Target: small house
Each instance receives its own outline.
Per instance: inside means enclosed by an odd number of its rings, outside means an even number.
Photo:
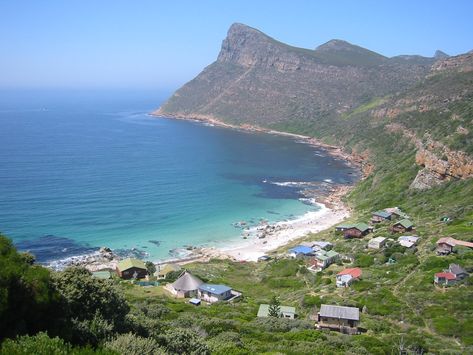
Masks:
[[[448,271],[449,272],[455,275],[456,280],[458,280],[459,281],[464,279],[469,276],[468,272],[459,265],[457,264],[450,264]]]
[[[455,251],[455,247],[460,246],[468,247],[469,248],[473,248],[473,243],[454,239],[455,238],[449,237],[443,237],[438,240],[436,244],[437,244],[437,246],[436,251],[437,255],[447,255]]]
[[[307,246],[301,245],[299,245],[289,250],[289,256],[293,257],[294,258],[309,256],[313,255],[314,253],[313,249]]]
[[[167,290],[177,298],[182,298],[197,297],[199,288],[204,282],[198,278],[187,271],[184,271],[180,276],[174,283],[166,285],[165,288]]]
[[[339,253],[336,252],[332,250],[328,251],[322,250],[320,251],[315,253],[315,254],[310,260],[310,265],[309,269],[312,270],[322,270],[338,260],[340,256]]]
[[[144,262],[141,260],[132,258],[128,258],[123,260],[119,261],[116,267],[116,271],[119,277],[123,279],[140,279],[145,278],[148,274],[148,272]]]
[[[348,228],[343,231],[343,234],[345,238],[359,238],[364,236],[370,233],[373,229],[373,228],[364,223],[357,223]]]
[[[398,243],[402,246],[408,248],[410,248],[416,245],[417,245],[419,238],[418,236],[400,236],[398,239]]]
[[[354,226],[352,225],[354,224],[340,224],[335,227],[335,230],[338,232],[342,232]]]
[[[202,300],[211,303],[227,300],[232,297],[232,288],[225,285],[217,284],[208,284],[204,283],[199,286],[198,291],[198,297]]]
[[[392,215],[393,214],[384,210],[380,210],[382,211],[377,211],[372,213],[372,217],[371,222],[374,223],[378,223],[391,220]]]
[[[323,250],[328,251],[332,249],[333,245],[332,243],[325,241],[314,241],[313,244],[312,248],[317,251],[319,250]]]
[[[439,272],[434,275],[434,282],[436,285],[447,286],[453,285],[456,281],[456,277],[453,273],[449,272]]]
[[[165,265],[160,265],[159,264],[158,269],[154,274],[158,279],[164,279],[172,272],[176,272],[181,270],[181,267],[177,264],[163,264]]]
[[[280,313],[279,317],[282,318],[294,319],[297,316],[295,307],[285,306],[279,306]],[[270,305],[268,304],[261,304],[258,311],[257,316],[257,317],[262,318],[264,318],[269,317],[269,309]]]
[[[384,211],[391,214],[391,220],[395,219],[396,218],[402,218],[400,219],[408,218],[408,216],[403,212],[402,212],[400,208],[396,207],[391,207],[393,208],[385,208]]]
[[[403,219],[393,225],[391,229],[393,233],[404,233],[413,230],[413,223],[408,219]]]
[[[382,237],[376,237],[369,240],[368,244],[368,248],[375,249],[379,249],[383,248],[386,243],[386,238]]]
[[[348,268],[338,273],[336,277],[336,283],[337,287],[346,287],[350,286],[351,283],[360,278],[362,274],[362,270],[359,268]]]
[[[347,334],[358,334],[358,325],[360,320],[360,316],[359,309],[355,307],[348,307],[342,306],[328,305],[322,304],[319,312],[318,313],[318,322],[317,327],[320,329],[326,329],[335,330]]]

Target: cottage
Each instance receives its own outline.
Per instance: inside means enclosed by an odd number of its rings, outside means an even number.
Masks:
[[[350,286],[351,283],[360,278],[362,274],[362,270],[359,268],[348,268],[338,273],[336,277],[336,283],[337,287],[346,287]]]
[[[198,278],[187,271],[184,271],[180,276],[174,283],[166,285],[165,289],[178,298],[183,298],[196,297],[198,294],[198,289],[204,282]]]
[[[393,225],[391,229],[393,231],[391,232],[397,233],[401,232],[402,233],[413,230],[413,223],[408,219],[403,219]]]
[[[408,248],[410,248],[416,245],[417,245],[419,238],[418,236],[400,236],[398,239],[398,243],[402,246]]]
[[[364,223],[357,223],[348,228],[343,231],[343,234],[345,238],[359,238],[366,235],[371,232],[373,228]]]
[[[333,245],[332,243],[325,241],[314,241],[313,244],[312,248],[317,251],[318,250],[323,250],[328,251],[332,249]]]
[[[453,285],[456,281],[456,278],[454,274],[449,272],[439,272],[441,273],[436,273],[434,276],[434,282],[436,285],[447,286]]]
[[[319,312],[318,313],[318,322],[317,327],[320,329],[327,329],[339,331],[343,333],[350,334],[358,334],[358,326],[360,318],[359,309],[355,307],[346,307],[342,306],[326,305],[322,304]]]
[[[392,215],[393,214],[384,210],[380,210],[382,211],[377,211],[372,213],[372,220],[371,218],[372,223],[378,223],[386,221],[391,220]]]
[[[201,284],[198,289],[198,297],[202,300],[211,303],[227,300],[232,297],[232,289],[226,285],[210,284]]]
[[[391,220],[395,218],[399,218],[403,219],[406,218],[410,218],[403,212],[402,212],[400,208],[396,207],[391,207],[393,208],[385,208],[384,211],[391,214]]]
[[[177,264],[164,264],[158,266],[158,270],[153,274],[159,279],[164,279],[172,272],[176,272],[181,270],[181,267]]]
[[[336,252],[332,250],[328,251],[323,250],[316,252],[314,257],[312,257],[309,263],[310,265],[309,270],[318,271],[325,269],[327,267],[338,260],[340,256],[339,253]]]
[[[459,281],[464,279],[469,276],[468,272],[459,265],[457,264],[450,264],[448,271],[449,272],[455,275],[456,280],[458,280]]]
[[[436,248],[437,255],[447,255],[455,251],[456,250],[454,250],[456,246],[462,246],[470,248],[473,248],[473,243],[454,239],[455,238],[449,237],[442,237],[444,238],[440,238],[437,242],[437,250]]]
[[[280,313],[279,317],[282,318],[286,318],[293,319],[297,316],[295,307],[285,306],[279,306]],[[269,317],[269,309],[270,305],[268,304],[261,304],[258,311],[257,316],[257,317],[264,318]]]
[[[295,258],[299,257],[312,256],[314,253],[313,249],[307,246],[301,245],[299,245],[289,250],[289,256]]]
[[[375,237],[377,238],[372,238],[368,243],[368,248],[375,249],[379,249],[383,248],[386,243],[386,238],[382,237]]]
[[[142,260],[131,258],[126,259],[122,260],[118,263],[116,267],[116,271],[119,277],[123,279],[133,279],[131,278],[138,279],[145,278],[148,274],[148,272],[144,262]]]
[[[342,225],[337,225],[335,228],[336,231],[338,232],[342,232],[348,229],[353,227],[353,224],[340,224]]]

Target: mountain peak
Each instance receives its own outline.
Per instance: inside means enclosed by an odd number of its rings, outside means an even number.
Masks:
[[[336,50],[334,51],[341,50],[352,50],[358,47],[344,40],[336,39],[332,39],[316,48],[316,51],[331,51]]]
[[[434,58],[437,59],[444,59],[449,57],[449,55],[444,52],[440,50],[436,50],[435,55],[434,53]]]

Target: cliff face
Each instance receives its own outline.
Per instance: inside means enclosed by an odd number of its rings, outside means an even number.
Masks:
[[[241,24],[233,24],[229,30],[216,61],[207,67],[195,78],[181,88],[154,113],[158,115],[168,115],[188,118],[215,119],[238,125],[251,124],[311,135],[348,148],[353,155],[376,150],[371,144],[376,141],[383,142],[380,136],[402,133],[403,138],[416,148],[416,162],[421,168],[410,188],[425,189],[451,179],[464,179],[473,177],[473,122],[471,116],[473,112],[473,53],[451,57],[437,50],[433,59],[410,54],[389,58],[342,40],[332,40],[312,50],[293,47],[280,42],[257,30]]]
[[[189,117],[210,117],[233,123],[249,123],[263,125],[269,125],[289,119],[304,120],[317,120],[320,116],[336,115],[350,110],[373,97],[380,97],[406,88],[412,85],[426,74],[435,59],[422,57],[410,58],[388,58],[368,50],[341,40],[332,40],[314,50],[293,47],[277,41],[257,30],[241,24],[233,24],[229,30],[216,61],[203,70],[199,75],[180,89],[158,110],[155,114]]]

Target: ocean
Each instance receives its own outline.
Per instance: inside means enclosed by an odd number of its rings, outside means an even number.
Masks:
[[[255,226],[262,221],[274,222],[296,218],[319,208],[302,197],[301,190],[306,182],[328,189],[332,183],[353,184],[359,177],[357,170],[324,151],[289,137],[260,133],[251,133],[211,126],[196,122],[157,118],[149,115],[166,97],[147,91],[43,91],[3,92],[0,99],[0,232],[13,240],[18,249],[33,252],[39,262],[44,263],[90,252],[105,245],[124,255],[133,255],[155,261],[182,255],[188,246],[229,246],[241,240],[240,222]]]

